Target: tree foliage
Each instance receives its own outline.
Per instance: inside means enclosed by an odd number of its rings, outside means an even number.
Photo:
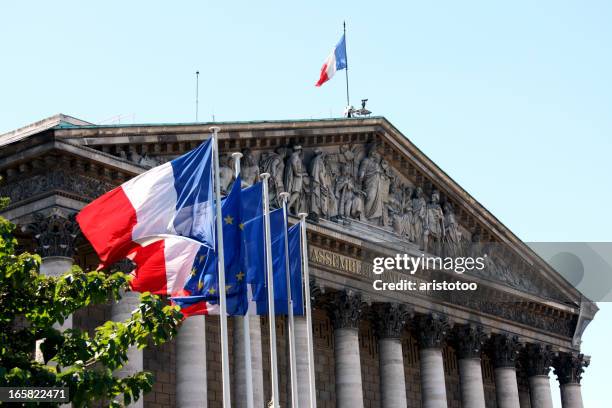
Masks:
[[[13,235],[14,225],[0,217],[0,386],[23,387],[27,386],[68,387],[71,401],[75,407],[91,406],[93,401],[108,401],[109,406],[119,406],[132,402],[151,389],[153,382],[152,373],[142,372],[120,379],[112,373],[127,363],[127,350],[131,346],[142,348],[151,343],[162,344],[175,335],[182,316],[177,307],[169,306],[156,296],[147,293],[141,294],[139,306],[125,322],[107,322],[96,328],[92,336],[76,328],[60,331],[54,325],[61,324],[71,314],[84,307],[119,300],[123,291],[128,289],[128,276],[120,272],[106,273],[99,271],[85,272],[75,266],[60,277],[43,276],[39,272],[41,260],[39,256],[28,253],[16,253],[17,242]],[[35,344],[39,342],[44,362],[37,362],[34,356]]]

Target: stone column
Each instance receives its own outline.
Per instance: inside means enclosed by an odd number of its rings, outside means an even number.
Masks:
[[[75,251],[75,240],[79,232],[79,228],[73,215],[66,215],[57,210],[53,214],[46,216],[36,212],[32,223],[26,227],[33,235],[36,251],[41,257],[40,274],[52,277],[57,277],[71,270],[74,262],[73,258]],[[69,315],[62,324],[58,323],[54,324],[55,328],[61,331],[73,328],[72,315]],[[39,348],[39,343],[36,344],[36,360],[42,362],[43,358]]]
[[[407,403],[405,378],[402,347],[400,339],[402,332],[409,317],[409,313],[404,305],[389,303],[375,305],[374,312],[374,324],[378,338],[379,345],[380,367],[380,379],[382,403],[383,408],[405,407]]]
[[[261,322],[259,316],[235,316],[233,323],[233,340],[234,370],[234,395],[233,404],[237,407],[247,407],[247,389],[244,335],[244,318],[248,319],[249,327],[251,360],[252,382],[254,407],[264,407],[263,371],[263,363],[261,337]]]
[[[455,343],[457,352],[460,377],[462,405],[463,407],[480,408],[485,408],[484,386],[482,377],[481,358],[482,347],[487,337],[481,326],[470,325],[466,325],[458,328],[455,332]]]
[[[442,349],[446,337],[449,331],[449,324],[447,318],[434,313],[422,316],[416,319],[416,324],[415,329],[419,345],[421,380],[422,408],[447,408],[447,403],[445,377],[443,363]]]
[[[359,293],[344,290],[334,293],[331,303],[327,305],[334,328],[335,371],[337,408],[364,408],[358,332],[360,319],[362,312],[362,299]]]
[[[298,382],[298,399],[299,407],[310,407],[310,388],[309,361],[307,335],[308,328],[305,316],[294,316],[294,324],[296,347],[297,378]]]
[[[176,342],[176,402],[178,407],[193,408],[203,408],[207,407],[207,383],[205,321],[205,316],[191,316],[183,321],[177,335]]]
[[[531,408],[553,408],[551,390],[549,377],[549,373],[553,358],[553,354],[551,346],[539,344],[527,344],[525,351],[523,365],[525,367],[529,384]]]
[[[493,340],[494,370],[497,401],[498,408],[520,408],[518,388],[515,363],[518,355],[520,346],[517,336],[512,336],[505,334],[497,334]]]
[[[583,354],[567,353],[560,353],[553,361],[554,371],[558,378],[560,385],[562,408],[583,408],[583,403],[582,399],[580,382],[584,368],[588,366],[590,362]]]
[[[112,305],[111,312],[111,317],[113,321],[120,322],[127,320],[131,317],[131,312],[138,307],[140,294],[133,292],[124,292],[122,298],[122,299]],[[129,348],[127,353],[128,361],[122,368],[117,371],[117,375],[120,377],[127,377],[143,370],[143,351],[138,349],[135,345]],[[130,404],[130,407],[138,408],[142,408],[144,398],[142,394],[138,401]]]

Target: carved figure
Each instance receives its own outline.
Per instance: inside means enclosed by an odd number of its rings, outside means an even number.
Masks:
[[[386,184],[384,171],[381,165],[381,161],[380,156],[374,146],[369,152],[367,157],[362,160],[359,169],[359,176],[358,181],[362,186],[365,193],[364,214],[365,218],[370,221],[376,223],[380,223],[383,215]]]
[[[310,212],[316,216],[329,219],[333,214],[333,209],[334,205],[332,195],[331,179],[325,161],[325,156],[320,148],[316,148],[314,152],[315,156],[312,159],[310,165],[310,181],[311,183]]]
[[[306,184],[308,183],[308,174],[304,168],[303,159],[303,154],[301,146],[294,146],[293,151],[286,164],[284,178],[284,184],[286,191],[290,194],[288,202],[288,209],[292,214],[297,214],[303,210]]]
[[[351,166],[345,163],[341,167],[341,174],[336,183],[335,194],[338,200],[338,214],[340,217],[347,218],[351,217],[358,219],[362,219],[363,211],[363,191],[356,189],[353,175],[350,172]]]
[[[447,201],[444,205],[444,209],[445,241],[446,251],[449,256],[458,256],[460,251],[461,235],[452,204]]]
[[[224,154],[220,157],[219,164],[219,171],[220,189],[222,194],[227,194],[230,190],[230,188],[234,179],[234,171],[232,167],[232,160],[229,154]]]
[[[417,187],[414,193],[414,196],[412,200],[412,241],[418,244],[422,247],[422,241],[424,228],[427,209],[426,207],[427,205],[422,188],[421,187]]]
[[[433,190],[430,203],[427,205],[426,218],[423,234],[423,244],[422,248],[424,251],[428,251],[433,247],[433,253],[440,253],[440,245],[445,236],[444,214],[439,203],[439,194],[437,190]]]
[[[270,173],[269,184],[270,202],[275,206],[280,207],[282,204],[279,198],[279,194],[285,191],[284,180],[285,161],[288,151],[287,147],[277,147],[274,152],[263,152],[260,158],[259,165],[261,173]]]
[[[240,176],[241,174],[242,188],[247,187],[252,185],[259,181],[259,168],[257,165],[252,153],[250,149],[246,148],[242,150],[243,156],[241,160],[241,169]]]

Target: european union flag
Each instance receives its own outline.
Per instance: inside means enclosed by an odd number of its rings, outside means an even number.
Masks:
[[[223,237],[227,302],[227,311],[229,315],[245,315],[247,308],[246,285],[246,274],[241,270],[242,232],[241,202],[240,177],[234,183],[230,192],[222,201]],[[172,299],[179,303],[191,304],[201,301],[207,301],[215,305],[219,300],[218,267],[217,251],[206,254],[206,248],[202,248],[197,256],[198,265],[194,268],[195,272],[185,284],[185,289],[192,295],[183,299],[178,298]]]
[[[303,303],[302,264],[300,235],[300,225],[297,224],[289,228],[287,235],[288,239],[291,296],[293,305],[293,311],[294,315],[304,315]],[[288,312],[288,307],[286,261],[284,241],[285,237],[282,230],[280,235],[276,237],[272,244],[274,285],[275,299],[275,315],[286,315]],[[257,312],[258,315],[264,315],[268,313],[268,307],[267,292],[262,297],[256,298]]]

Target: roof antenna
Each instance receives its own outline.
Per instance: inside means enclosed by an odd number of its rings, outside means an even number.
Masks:
[[[195,102],[196,106],[195,115],[195,122],[198,122],[199,101],[199,70],[197,70],[195,74],[196,74],[196,98]]]

